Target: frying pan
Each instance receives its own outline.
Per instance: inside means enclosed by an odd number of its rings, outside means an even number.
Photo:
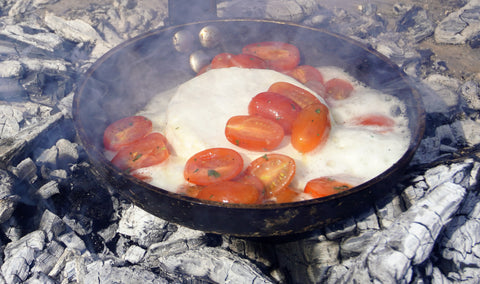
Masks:
[[[281,21],[245,19],[216,19],[170,26],[148,32],[125,42],[108,52],[92,65],[85,75],[74,97],[73,110],[75,128],[91,162],[93,171],[99,180],[107,183],[132,202],[148,212],[166,220],[195,229],[208,232],[246,237],[266,237],[283,236],[308,232],[362,212],[371,207],[374,201],[391,194],[395,194],[395,183],[411,159],[421,140],[425,126],[425,114],[419,92],[401,70],[387,58],[355,40],[324,30]],[[102,140],[104,129],[112,122],[123,117],[133,115],[144,107],[153,96],[187,81],[195,76],[190,65],[190,54],[196,51],[179,52],[171,39],[180,31],[187,31],[196,35],[206,26],[215,27],[220,35],[218,44],[213,47],[206,48],[194,42],[193,47],[207,54],[217,54],[221,52],[240,53],[243,46],[250,43],[265,41],[280,41],[295,44],[302,53],[301,64],[316,66],[338,66],[367,86],[398,97],[407,107],[411,137],[408,149],[396,163],[374,178],[347,191],[323,198],[291,203],[256,205],[224,204],[199,200],[157,188],[118,170],[104,157]]]

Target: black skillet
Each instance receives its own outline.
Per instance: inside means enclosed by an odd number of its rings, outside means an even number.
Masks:
[[[423,136],[425,115],[419,93],[400,69],[387,58],[356,41],[321,29],[306,27],[291,23],[267,20],[226,19],[202,21],[171,26],[143,34],[119,45],[99,59],[88,71],[74,98],[73,111],[76,130],[93,166],[94,172],[99,179],[106,182],[141,208],[163,219],[195,229],[214,233],[248,237],[282,236],[307,232],[360,213],[371,206],[374,201],[387,195],[395,193],[395,182],[411,159]],[[195,41],[192,46],[210,56],[221,52],[240,53],[242,45],[264,41],[280,41],[294,44],[300,49],[302,56],[301,63],[316,66],[338,66],[360,81],[371,87],[396,96],[406,104],[409,121],[409,128],[412,134],[408,150],[395,164],[373,179],[352,189],[329,197],[293,203],[260,205],[221,204],[203,201],[173,193],[150,185],[118,170],[110,164],[103,154],[102,138],[104,129],[112,122],[123,117],[132,115],[144,107],[151,97],[190,79],[195,75],[190,65],[190,53],[196,51],[179,52],[171,40],[178,31],[185,31],[197,35],[206,26],[215,27],[220,35],[219,44],[212,48],[203,47]]]

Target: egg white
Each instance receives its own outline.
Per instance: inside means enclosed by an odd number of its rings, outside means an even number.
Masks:
[[[221,147],[234,149],[242,155],[245,168],[253,160],[264,155],[265,152],[249,151],[232,144],[226,139],[224,131],[227,121],[231,116],[248,114],[248,104],[256,94],[267,91],[271,84],[282,81],[291,83],[315,93],[291,77],[272,70],[233,68],[228,68],[211,70],[186,82],[174,89],[158,95],[140,114],[152,120],[157,131],[165,134],[169,144],[171,155],[168,160],[159,165],[137,170],[152,176],[151,184],[173,192],[186,182],[183,176],[183,169],[186,162],[192,155],[208,148]],[[373,178],[387,169],[397,161],[407,149],[409,141],[408,121],[404,114],[405,106],[395,97],[366,87],[356,82],[338,68],[318,68],[324,74],[332,74],[336,77],[347,78],[355,84],[355,93],[350,98],[330,104],[332,127],[328,141],[324,146],[306,154],[299,153],[291,146],[290,136],[286,136],[279,147],[271,152],[286,154],[296,161],[296,174],[291,186],[302,190],[309,180],[323,176],[346,176],[357,184]],[[370,128],[348,124],[354,116],[371,113],[383,114],[394,118],[396,125],[394,131],[386,133],[380,133]]]

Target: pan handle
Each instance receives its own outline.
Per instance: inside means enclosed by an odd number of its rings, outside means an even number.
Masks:
[[[217,18],[217,0],[168,0],[168,16],[167,25],[176,25],[203,20],[209,20]]]

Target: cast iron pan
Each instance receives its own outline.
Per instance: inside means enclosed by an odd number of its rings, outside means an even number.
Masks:
[[[173,26],[149,32],[123,43],[100,58],[88,71],[74,98],[73,108],[74,122],[79,137],[91,161],[95,174],[141,208],[163,219],[195,229],[214,233],[248,237],[282,236],[307,232],[360,213],[371,206],[372,202],[395,192],[394,183],[410,160],[419,144],[425,128],[425,115],[420,95],[402,71],[384,56],[353,40],[321,29],[306,27],[295,24],[268,20],[236,19],[232,20],[213,20]],[[222,52],[240,53],[243,45],[264,41],[280,41],[294,44],[300,49],[302,56],[301,63],[316,66],[338,66],[360,81],[371,87],[396,96],[402,100],[407,106],[411,136],[410,146],[406,152],[394,165],[378,176],[350,190],[329,197],[293,203],[260,205],[221,204],[203,201],[169,192],[136,179],[116,169],[103,155],[102,137],[105,127],[117,119],[135,114],[155,95],[190,79],[195,75],[190,66],[189,59],[190,52],[182,53],[176,50],[172,40],[175,33],[186,30],[197,35],[202,28],[212,25],[219,29],[220,43],[214,48],[197,47],[212,55]]]

